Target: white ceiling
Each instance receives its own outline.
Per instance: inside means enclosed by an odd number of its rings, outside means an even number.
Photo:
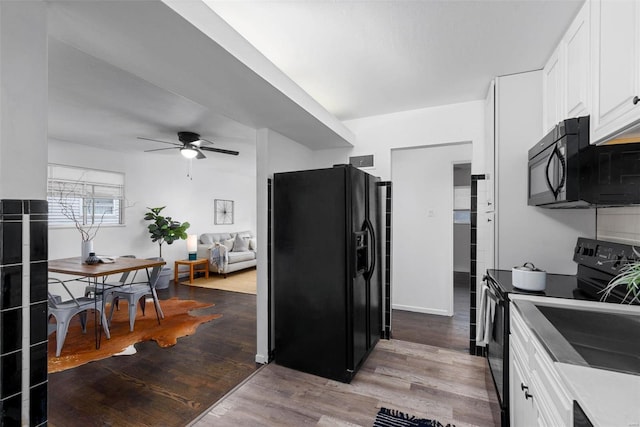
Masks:
[[[208,5],[269,59],[333,114],[342,120],[426,107],[483,99],[493,77],[542,68],[584,0],[455,0],[390,1],[227,1],[207,0]]]
[[[51,138],[115,149],[141,151],[159,146],[136,139],[140,136],[175,141],[177,131],[190,130],[216,142],[218,147],[240,150],[255,141],[254,129],[266,126],[316,149],[348,145],[350,132],[321,107],[341,120],[484,98],[489,82],[494,76],[541,68],[583,0],[531,1],[272,1],[210,2],[211,9],[194,9],[200,25],[196,28],[161,1],[49,1],[50,60],[49,71],[49,132]],[[212,10],[224,18],[273,64],[254,52],[255,68],[222,42],[216,43],[202,33],[208,28],[217,31],[227,26]],[[259,74],[250,68],[270,69]]]

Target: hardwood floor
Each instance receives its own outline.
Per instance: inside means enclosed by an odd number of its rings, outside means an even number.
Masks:
[[[138,353],[133,356],[121,356],[90,363],[77,368],[49,375],[49,425],[62,427],[77,426],[185,426],[256,370],[256,296],[251,295],[171,284],[168,290],[159,291],[159,298],[164,299],[176,295],[183,299],[193,299],[217,304],[210,310],[224,314],[221,318],[200,326],[195,335],[181,338],[175,347],[161,349],[153,342],[136,344]]]
[[[451,423],[457,426],[498,426],[500,421],[493,418],[491,407],[495,403],[485,360],[456,351],[398,340],[381,340],[350,384],[345,384],[289,369],[272,363],[263,367],[245,383],[216,405],[192,426],[295,426],[306,425],[329,426],[371,426],[380,407],[398,410],[420,418],[435,419],[444,424]]]
[[[469,353],[469,328],[470,316],[469,305],[470,299],[468,274],[462,273],[454,273],[454,316],[451,317],[397,310],[393,310],[392,317],[392,338],[412,342],[426,344],[448,349],[456,350]]]
[[[226,399],[215,406],[214,414],[200,420],[196,425],[241,425],[254,426],[315,424],[320,425],[344,425],[348,422],[371,427],[379,406],[388,405],[416,416],[437,418],[445,424],[495,426],[489,406],[495,405],[495,393],[487,373],[485,359],[467,355],[468,337],[468,290],[467,301],[456,299],[456,313],[466,311],[466,320],[455,315],[452,322],[439,322],[430,315],[394,312],[394,337],[412,342],[381,341],[350,386],[290,370],[271,363],[260,368],[260,373],[232,393],[233,399]],[[180,338],[177,346],[161,350],[153,341],[136,345],[138,355],[113,357],[49,376],[49,426],[184,426],[208,411],[210,407],[256,371],[256,298],[251,295],[172,284],[168,290],[159,292],[162,299],[176,295],[181,298],[216,303],[211,311],[222,313],[223,317],[201,326],[193,336]],[[241,391],[255,380],[250,391]]]
[[[468,355],[469,335],[469,302],[468,279],[463,275],[457,275],[453,318],[397,311],[393,313],[393,335],[396,339],[380,341],[351,384],[345,384],[289,369],[273,363],[266,365],[194,423],[194,427],[219,426],[291,426],[306,425],[329,426],[371,426],[380,407],[395,409],[422,418],[436,419],[444,424],[451,423],[457,426],[500,426],[498,401],[485,358]]]

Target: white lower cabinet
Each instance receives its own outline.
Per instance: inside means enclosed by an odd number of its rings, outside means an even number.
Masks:
[[[571,426],[573,421],[572,409],[573,401],[554,366],[553,362],[544,348],[526,325],[516,308],[511,304],[509,368],[510,416],[510,425],[517,427],[542,426]]]
[[[521,426],[525,427],[538,425],[538,412],[529,389],[531,382],[530,378],[527,374],[527,372],[512,345],[510,345],[510,385],[509,389],[510,407],[510,426]]]

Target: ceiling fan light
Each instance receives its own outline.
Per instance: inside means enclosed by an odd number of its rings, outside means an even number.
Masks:
[[[197,151],[193,149],[188,147],[185,147],[180,149],[181,154],[186,158],[191,159],[196,157],[198,153]]]

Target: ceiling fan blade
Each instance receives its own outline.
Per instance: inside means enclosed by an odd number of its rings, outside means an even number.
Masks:
[[[224,154],[234,155],[238,155],[240,153],[237,151],[229,150],[217,148],[202,146],[198,149],[207,151],[216,152]]]
[[[152,152],[157,151],[170,150],[175,149],[180,147],[169,147],[167,148],[163,148],[147,150],[144,150],[144,152]]]
[[[137,137],[138,139],[151,141],[174,145],[174,146],[181,147],[184,145],[173,142],[169,142],[155,139],[143,137]]]
[[[201,136],[200,141],[201,141],[211,145],[214,145],[214,142],[211,141],[203,138]]]
[[[205,159],[206,157],[199,148],[192,146],[193,149],[198,153],[196,157],[196,159]]]

